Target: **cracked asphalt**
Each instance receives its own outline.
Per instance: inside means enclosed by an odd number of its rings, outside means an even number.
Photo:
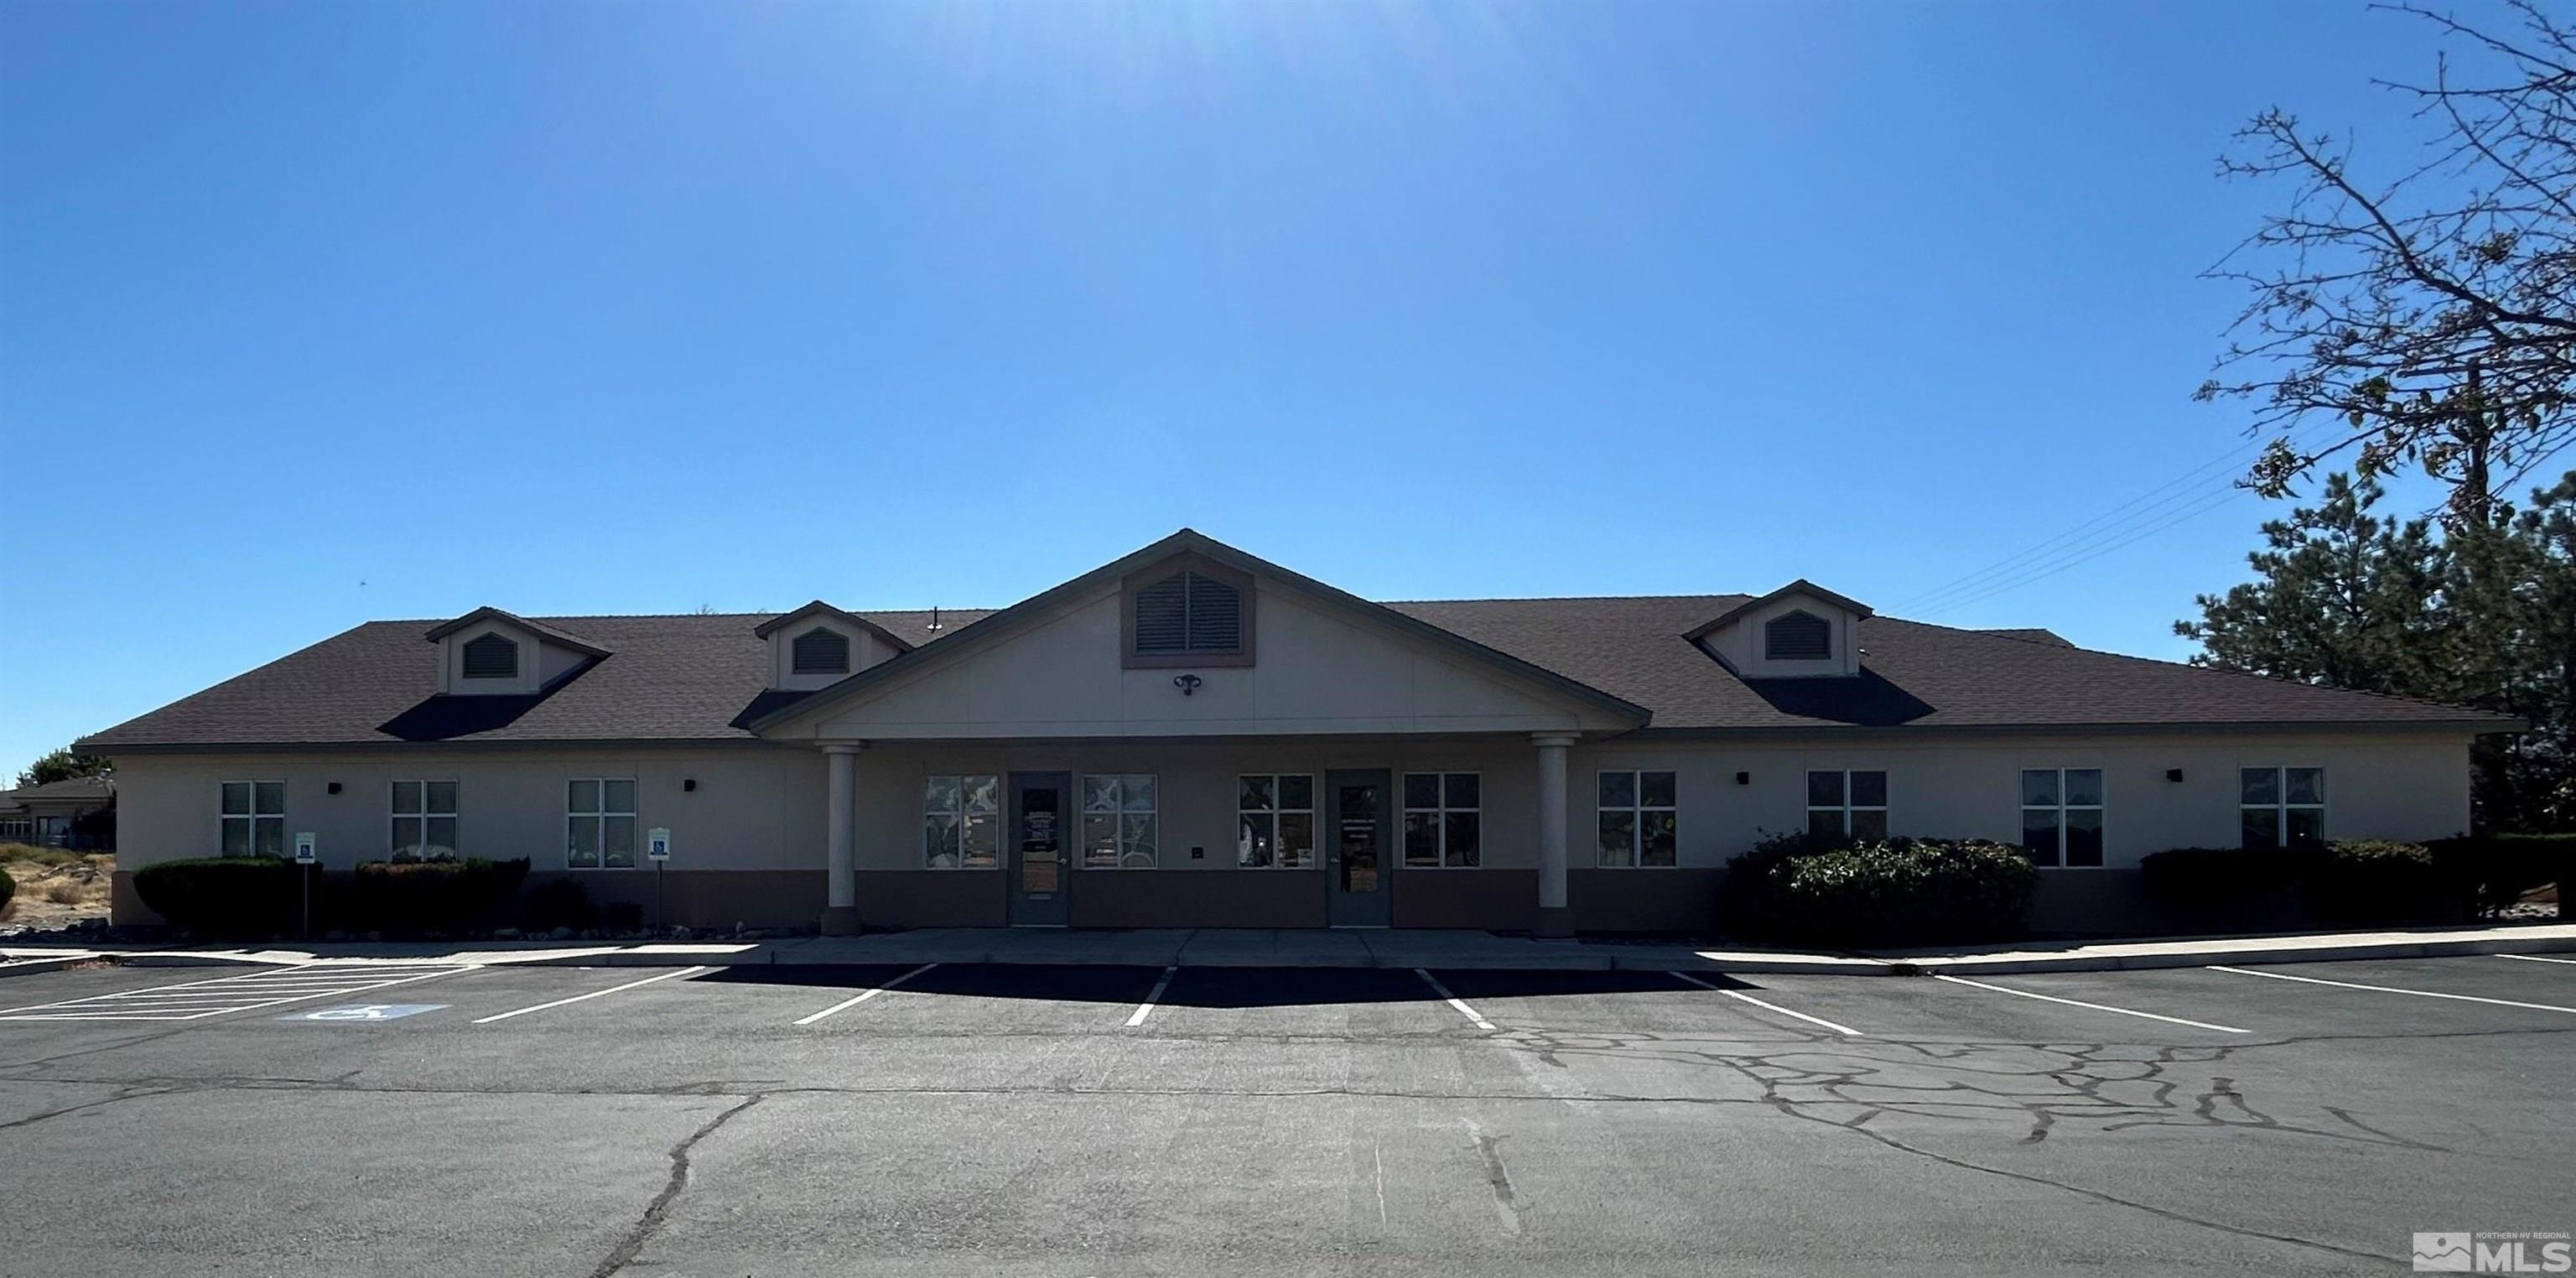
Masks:
[[[2576,1231],[2575,965],[2471,958],[2263,967],[2303,982],[2206,969],[1992,978],[1989,984],[2065,1003],[1923,978],[1746,976],[1705,988],[1658,973],[1436,971],[1374,970],[1183,969],[1133,1026],[1161,968],[715,969],[605,992],[659,973],[631,969],[473,968],[376,992],[167,1020],[27,1019],[112,1016],[146,992],[208,979],[203,969],[100,968],[0,981],[0,1274],[554,1275],[987,1274],[1789,1274],[2380,1273],[2404,1269],[2412,1230]],[[442,1006],[382,1022],[287,1019],[375,1001]],[[478,1024],[478,1019],[586,994],[600,996]],[[179,992],[220,1009],[224,985]],[[886,992],[797,1024],[902,975]]]

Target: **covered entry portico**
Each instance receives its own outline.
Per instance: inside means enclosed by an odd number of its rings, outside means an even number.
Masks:
[[[1350,738],[1307,737],[1057,741],[832,740],[821,745],[829,765],[824,930],[837,934],[888,926],[1252,927],[1465,927],[1558,934],[1567,932],[1567,768],[1574,732]]]
[[[828,759],[825,930],[845,933],[869,925],[1466,927],[1566,931],[1568,749],[1644,727],[1651,715],[1628,701],[1187,531],[791,701],[747,725],[765,739],[816,747]]]

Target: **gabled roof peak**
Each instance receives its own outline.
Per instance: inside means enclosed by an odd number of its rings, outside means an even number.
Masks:
[[[543,623],[535,622],[496,607],[484,606],[434,628],[423,637],[428,641],[437,642],[466,629],[491,621],[499,621],[539,637],[558,646],[598,658],[610,656],[611,651],[590,641]]]
[[[877,636],[887,642],[898,652],[910,651],[916,646],[875,622],[817,599],[796,609],[773,617],[753,629],[755,637],[766,638],[782,628],[812,617],[827,616]]]
[[[1697,638],[1723,627],[1741,617],[1785,598],[1804,597],[1816,599],[1852,613],[1858,618],[1865,619],[1876,615],[1869,606],[1819,586],[1806,578],[1800,578],[1772,591],[1745,601],[1693,629],[1688,637]]]

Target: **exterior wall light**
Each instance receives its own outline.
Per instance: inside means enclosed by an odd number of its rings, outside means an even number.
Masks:
[[[2165,776],[2168,782],[2177,783],[2184,781],[2184,771],[2180,768],[2170,768],[2165,771]]]
[[[1184,674],[1175,677],[1172,682],[1179,689],[1185,697],[1193,695],[1203,681],[1200,676],[1193,674]]]

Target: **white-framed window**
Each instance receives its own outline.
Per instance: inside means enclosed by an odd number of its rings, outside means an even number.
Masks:
[[[453,780],[397,780],[391,783],[389,856],[396,862],[453,860],[458,856],[457,839],[458,783]]]
[[[637,867],[637,782],[630,778],[577,778],[567,781],[567,864],[568,868],[629,869]]]
[[[1238,776],[1238,866],[1244,868],[1305,869],[1315,866],[1315,778],[1308,774],[1251,774]]]
[[[2103,772],[2097,768],[2048,768],[2021,770],[2022,845],[2035,864],[2044,867],[2095,868],[2103,866]]]
[[[22,842],[33,837],[34,823],[31,817],[0,817],[0,840]]]
[[[1862,840],[1884,839],[1887,834],[1887,773],[1883,770],[1812,770],[1808,772],[1808,829],[1813,834]]]
[[[1671,771],[1602,770],[1597,777],[1598,866],[1605,867],[1671,867],[1677,865],[1677,805],[1676,774]]]
[[[991,869],[1001,864],[1000,778],[993,774],[927,775],[923,792],[924,867],[931,869]]]
[[[221,807],[220,854],[230,857],[259,856],[286,856],[284,808],[285,784],[281,781],[225,781],[220,784]]]
[[[1157,867],[1157,777],[1153,774],[1087,774],[1082,777],[1083,867],[1089,869],[1151,869]]]
[[[2323,767],[2273,766],[2240,768],[2240,845],[2247,848],[2317,847],[2325,841],[2326,775]]]
[[[1439,773],[1406,773],[1403,784],[1404,812],[1404,865],[1408,868],[1473,868],[1481,863],[1481,776],[1474,772],[1443,772]]]

